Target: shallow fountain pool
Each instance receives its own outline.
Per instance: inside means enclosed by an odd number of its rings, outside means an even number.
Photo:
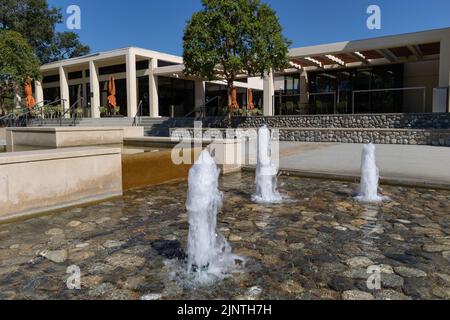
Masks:
[[[234,253],[247,258],[246,271],[207,287],[196,286],[182,280],[178,273],[184,267],[180,261],[185,255],[189,225],[185,207],[187,182],[145,188],[126,193],[123,197],[91,206],[75,208],[25,221],[0,226],[0,299],[138,299],[145,295],[155,298],[170,299],[345,299],[356,298],[395,299],[450,299],[450,219],[450,192],[385,186],[381,192],[392,200],[374,205],[359,203],[352,199],[352,194],[358,185],[332,181],[280,177],[280,192],[296,202],[266,205],[252,203],[254,176],[248,173],[239,173],[221,177],[220,188],[224,193],[224,207],[218,218],[218,228],[231,244]],[[366,270],[369,265],[380,265],[382,290],[369,290],[366,284],[368,276]],[[67,267],[77,265],[81,271],[81,290],[70,290],[66,288]]]

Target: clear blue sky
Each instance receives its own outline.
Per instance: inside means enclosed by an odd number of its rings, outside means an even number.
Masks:
[[[266,0],[276,11],[283,27],[285,36],[293,41],[293,47],[348,40],[362,39],[394,34],[446,27],[450,27],[450,0],[319,0]],[[49,4],[62,8],[64,15],[68,5],[75,4],[80,6],[82,13],[82,29],[77,32],[84,43],[90,45],[92,52],[102,51],[129,46],[136,46],[179,55],[182,55],[182,34],[186,22],[194,12],[200,9],[200,0],[49,0]],[[380,5],[382,12],[382,30],[368,30],[366,26],[367,7],[372,4]],[[66,30],[65,25],[61,25],[58,30]]]

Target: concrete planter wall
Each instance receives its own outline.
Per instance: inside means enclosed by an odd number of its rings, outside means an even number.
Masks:
[[[67,147],[87,146],[94,145],[105,145],[122,144],[124,138],[131,137],[142,137],[144,134],[143,127],[55,127],[26,127],[22,128],[8,128],[6,133],[7,137],[7,144],[14,152],[14,146],[30,146],[56,148]]]
[[[89,202],[102,200],[112,197],[122,195],[121,149],[117,148],[70,148],[66,149],[11,153],[0,154],[0,221],[24,217],[34,214]]]

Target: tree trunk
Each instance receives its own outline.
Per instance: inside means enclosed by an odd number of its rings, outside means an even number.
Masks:
[[[227,119],[227,124],[228,128],[231,128],[232,126],[232,93],[234,81],[233,79],[227,81],[228,97]]]
[[[6,115],[6,113],[4,107],[4,99],[2,94],[0,92],[0,116]]]

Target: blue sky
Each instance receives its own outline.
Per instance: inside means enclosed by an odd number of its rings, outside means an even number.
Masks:
[[[276,11],[283,27],[285,36],[293,41],[293,47],[348,40],[362,39],[394,34],[446,27],[450,27],[450,20],[448,16],[450,5],[450,0],[357,0],[266,0]],[[194,12],[200,9],[200,0],[53,0],[49,0],[49,4],[62,8],[64,13],[69,5],[74,4],[81,7],[82,28],[78,32],[83,42],[91,46],[91,51],[95,52],[130,46],[136,46],[179,55],[182,55],[182,34],[186,22]],[[382,12],[382,30],[370,30],[366,27],[367,7],[372,4],[380,5]],[[57,29],[66,30],[64,23]]]

